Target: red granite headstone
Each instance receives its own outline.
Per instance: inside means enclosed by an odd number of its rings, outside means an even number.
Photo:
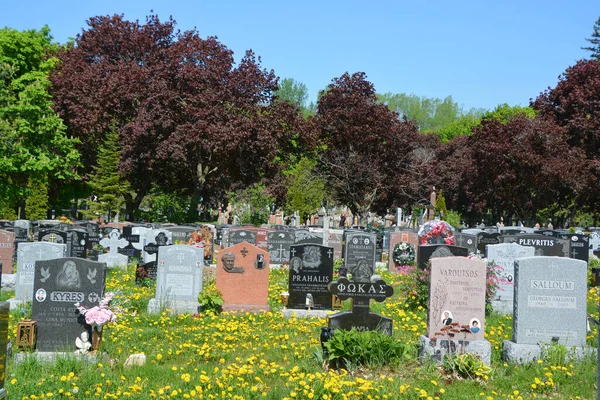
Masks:
[[[393,257],[393,253],[395,245],[403,242],[411,244],[414,248],[415,252],[415,265],[417,262],[417,251],[419,243],[418,236],[416,232],[408,231],[399,231],[390,233],[388,255],[388,270],[391,272],[397,272],[398,265],[394,262]]]
[[[223,297],[224,302],[223,311],[242,311],[257,312],[261,310],[269,310],[268,302],[269,270],[270,257],[268,252],[246,242],[243,242],[219,251],[216,278],[216,285]]]
[[[13,262],[15,241],[15,237],[14,232],[0,230],[0,261],[2,264],[2,274],[13,274]]]

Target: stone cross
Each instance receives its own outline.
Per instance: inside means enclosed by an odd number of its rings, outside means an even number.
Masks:
[[[128,245],[130,243],[124,238],[119,239],[120,233],[118,229],[113,229],[108,235],[108,237],[101,240],[100,243],[104,248],[109,248],[109,255],[113,256],[118,254],[118,248],[122,248]]]

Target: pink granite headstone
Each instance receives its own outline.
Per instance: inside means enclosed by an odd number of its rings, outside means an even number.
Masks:
[[[2,273],[7,274],[13,274],[13,260],[15,247],[15,237],[14,232],[0,230],[0,261],[2,264]]]
[[[415,266],[418,261],[417,257],[419,241],[418,240],[418,236],[416,232],[408,231],[399,231],[390,233],[388,255],[388,270],[391,272],[398,272],[397,267],[400,265],[396,265],[393,259],[393,253],[395,245],[403,242],[411,244],[414,248],[415,252]]]

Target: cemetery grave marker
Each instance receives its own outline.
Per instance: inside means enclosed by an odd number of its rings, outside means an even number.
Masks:
[[[198,313],[198,295],[202,291],[204,259],[204,253],[202,249],[186,245],[161,246],[158,252],[157,263],[156,296],[148,303],[148,314],[158,313],[164,308],[168,308],[178,314],[187,313],[194,314]]]
[[[478,250],[477,247],[478,239],[477,235],[459,232],[456,232],[454,235],[455,245],[457,246],[464,247],[468,249],[469,254],[477,254]]]
[[[327,316],[328,320],[328,327],[331,331],[333,335],[337,329],[348,330],[355,329],[358,331],[367,331],[376,330],[384,334],[391,336],[393,332],[393,323],[391,318],[372,313],[369,310],[370,299],[382,302],[387,298],[392,296],[394,291],[393,288],[380,279],[375,282],[359,282],[351,281],[346,278],[341,278],[330,283],[329,288],[330,293],[336,296],[342,301],[352,297],[352,310]]]
[[[268,233],[268,250],[270,255],[270,259],[273,264],[281,264],[290,261],[290,246],[294,245],[295,239],[293,231],[286,231],[280,230],[278,231]]]
[[[246,229],[237,229],[231,230],[230,228],[227,246],[229,247],[240,243],[245,242],[249,243],[253,245],[257,245],[256,244],[257,233],[254,231]]]
[[[216,275],[216,285],[224,298],[223,311],[238,311],[257,312],[261,310],[269,311],[268,300],[268,283],[270,258],[269,253],[247,242],[242,242],[221,251],[219,253]]]
[[[37,322],[37,339],[36,350],[43,352],[71,352],[75,350],[75,340],[86,330],[91,338],[90,326],[85,325],[84,316],[76,314],[77,307],[73,304],[78,303],[88,309],[98,305],[104,293],[106,264],[78,258],[61,258],[52,260],[36,261],[34,280],[34,299],[32,305],[32,319]]]
[[[32,242],[30,243],[20,243],[17,250],[17,272],[15,290],[15,298],[9,300],[11,304],[11,308],[16,308],[18,304],[33,300],[34,284],[35,262],[66,257],[66,245],[46,242]]]
[[[348,270],[352,275],[354,281],[368,281],[370,277],[374,274],[374,268],[376,260],[376,235],[371,233],[355,232],[346,232],[345,246],[344,251],[344,263]]]
[[[295,235],[295,244],[299,245],[302,244],[314,244],[323,245],[323,232],[312,232],[306,229],[298,229],[294,231]]]
[[[128,263],[128,256],[118,253],[118,249],[126,246],[130,243],[125,239],[120,237],[120,231],[117,229],[113,229],[108,235],[100,241],[100,245],[105,248],[109,248],[109,253],[98,255],[98,261],[106,263],[108,268],[118,267],[125,268]]]
[[[559,236],[561,239],[570,240],[570,257],[576,259],[589,263],[589,255],[590,239],[588,235],[580,234],[563,234]]]
[[[480,254],[485,254],[485,250],[487,245],[498,244],[502,242],[502,237],[500,233],[495,233],[481,232],[477,234],[477,249]]]
[[[486,249],[487,257],[488,262],[492,263],[501,267],[504,271],[499,271],[500,278],[494,299],[491,300],[491,304],[494,310],[498,312],[512,315],[513,311],[514,291],[514,263],[517,258],[529,257],[533,257],[535,252],[533,247],[522,246],[515,243],[501,243],[503,244],[488,245]]]
[[[515,260],[515,279],[513,333],[512,340],[504,340],[503,359],[518,362],[529,362],[541,357],[541,344],[559,343],[574,351],[579,357],[586,343],[587,332],[586,323],[587,264],[580,260],[563,257],[538,256],[538,257],[523,258]]]
[[[389,254],[388,261],[388,268],[390,272],[397,272],[397,268],[399,265],[393,259],[393,255],[396,244],[403,243],[407,243],[411,246],[414,251],[414,260],[412,260],[412,263],[416,263],[418,260],[417,253],[417,249],[419,245],[419,242],[417,233],[413,231],[398,231],[390,233],[389,245],[388,254]],[[406,260],[410,261],[408,256]]]
[[[446,257],[468,257],[468,249],[463,247],[456,246],[450,245],[420,245],[417,250],[417,254],[418,264],[419,268],[424,269],[427,263],[431,260],[435,258]]]
[[[288,307],[294,309],[304,309],[307,295],[311,293],[313,300],[312,310],[332,309],[332,297],[328,289],[328,285],[332,281],[333,275],[333,248],[319,245],[296,245],[291,247],[290,253],[291,257],[289,271],[289,294]]]
[[[504,243],[516,243],[520,245],[535,247],[535,256],[548,256],[569,257],[570,253],[570,240],[562,239],[551,236],[531,234],[526,235],[517,235],[507,236],[503,238]]]
[[[13,264],[15,248],[15,236],[14,232],[10,232],[5,230],[0,230],[0,263],[2,263],[2,274],[13,274]]]
[[[491,346],[489,342],[484,340],[484,331],[486,327],[485,318],[486,264],[482,259],[460,257],[431,258],[430,285],[428,307],[428,319],[427,336],[421,336],[420,359],[432,358],[441,363],[447,351],[458,344],[457,350],[480,355],[485,363],[489,365],[491,358]],[[455,331],[463,331],[459,333],[451,333]]]

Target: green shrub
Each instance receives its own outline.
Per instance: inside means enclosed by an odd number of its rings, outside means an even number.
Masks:
[[[203,291],[198,295],[198,301],[202,307],[202,313],[220,314],[224,301],[220,292],[216,287],[216,285],[213,281],[204,287]]]
[[[470,353],[459,354],[449,354],[444,357],[443,364],[443,368],[446,373],[453,376],[467,379],[480,379],[487,380],[490,373],[491,373],[492,369],[486,365],[479,357]]]
[[[399,341],[387,335],[374,331],[367,331],[361,332],[354,329],[349,331],[341,330],[334,331],[335,333],[325,345],[329,354],[328,358],[331,365],[337,368],[341,367],[348,368],[354,366],[365,366],[369,367],[382,366],[399,362],[405,359],[411,358],[410,345]]]

